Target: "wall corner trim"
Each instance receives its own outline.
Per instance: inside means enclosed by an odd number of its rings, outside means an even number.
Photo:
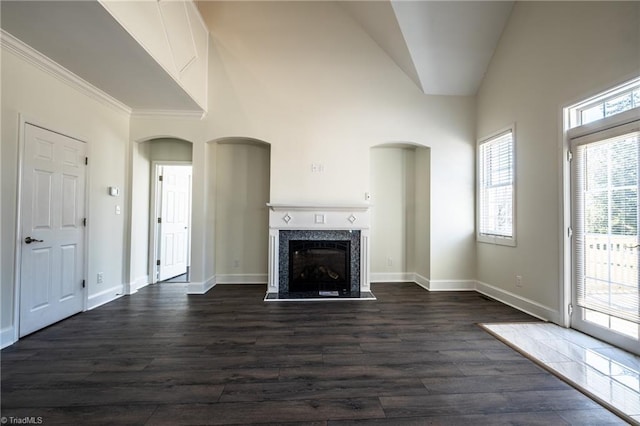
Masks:
[[[476,291],[476,280],[429,280],[429,291]]]
[[[125,295],[131,295],[137,293],[138,290],[145,287],[150,284],[149,276],[147,275],[136,278],[133,282],[125,283]]]
[[[216,277],[216,284],[267,284],[267,274],[217,274]]]
[[[88,301],[87,310],[91,310],[110,302],[119,298],[124,295],[124,285],[120,284],[122,285],[117,285],[93,295],[89,295]]]
[[[558,310],[553,309],[531,300],[486,283],[477,280],[476,291],[482,294],[521,311],[544,321],[548,321],[557,324],[561,324],[562,316]]]
[[[0,349],[3,349],[15,343],[16,342],[15,337],[15,333],[14,326],[10,326],[0,330]]]
[[[216,277],[215,275],[203,282],[192,282],[188,284],[187,294],[195,294],[193,295],[201,294],[205,294],[217,284]]]
[[[393,282],[414,282],[415,274],[406,272],[372,272],[370,275],[370,282],[374,283]]]

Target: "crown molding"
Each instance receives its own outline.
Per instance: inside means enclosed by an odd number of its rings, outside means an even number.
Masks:
[[[106,93],[57,63],[25,43],[4,30],[0,28],[0,45],[21,58],[82,93],[87,96],[98,101],[107,106],[117,111],[130,115],[132,112],[131,108]]]
[[[168,110],[138,109],[134,109],[131,114],[132,118],[169,118],[188,119],[199,120],[203,119],[206,115],[206,111],[196,110]]]

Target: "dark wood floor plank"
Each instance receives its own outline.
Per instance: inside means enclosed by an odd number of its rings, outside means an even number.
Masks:
[[[147,423],[151,425],[195,425],[208,424],[221,425],[262,423],[269,422],[281,424],[287,422],[318,421],[334,419],[367,418],[382,418],[384,414],[377,398],[354,398],[348,399],[342,398],[337,400],[327,399],[284,401],[242,402],[211,404],[167,405],[159,407]]]
[[[376,397],[401,393],[405,395],[425,395],[429,393],[422,382],[415,378],[395,378],[391,379],[346,379],[321,381],[317,380],[309,381],[290,381],[275,383],[234,384],[226,385],[220,398],[221,402],[280,400],[357,398]]]
[[[480,329],[478,322],[536,321],[530,316],[472,292],[428,292],[414,284],[376,284],[372,287],[378,301],[264,303],[264,285],[219,285],[205,295],[186,295],[186,284],[172,283],[150,286],[135,294],[73,317],[30,335],[0,353],[2,416],[42,416],[44,424],[238,424],[345,425],[366,423],[386,425],[462,424],[624,424],[617,417]]]
[[[154,405],[99,405],[97,406],[83,406],[47,408],[5,408],[3,405],[2,416],[8,419],[6,424],[20,424],[15,422],[12,423],[11,417],[18,419],[31,418],[35,418],[35,422],[30,424],[57,425],[100,425],[111,426],[116,425],[121,426],[145,424],[158,407]],[[39,418],[42,422],[38,423]]]
[[[479,425],[490,426],[511,426],[516,425],[539,426],[565,426],[573,424],[566,421],[556,413],[552,412],[534,412],[532,413],[479,414],[471,415],[442,415],[422,417],[413,417],[358,420],[341,420],[328,422],[328,426],[357,426],[362,424],[377,426],[473,426]]]

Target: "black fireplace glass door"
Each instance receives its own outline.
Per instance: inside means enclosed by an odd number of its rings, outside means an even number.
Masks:
[[[350,294],[350,241],[304,240],[289,240],[289,292],[300,292],[317,293],[328,296],[344,296]]]

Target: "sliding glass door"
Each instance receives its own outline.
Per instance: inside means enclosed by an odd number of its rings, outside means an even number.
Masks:
[[[572,161],[573,261],[572,307],[571,326],[577,329],[635,353],[640,353],[640,304],[639,285],[640,263],[639,213],[640,145],[640,125],[636,122],[599,131],[571,140]]]

